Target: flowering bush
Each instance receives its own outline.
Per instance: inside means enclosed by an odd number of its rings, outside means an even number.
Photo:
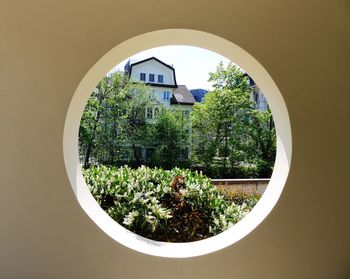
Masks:
[[[169,171],[157,168],[150,168],[143,166],[137,169],[132,169],[126,166],[118,168],[114,167],[97,166],[82,171],[90,191],[102,208],[118,223],[137,234],[157,241],[180,242],[194,241],[207,238],[217,234],[229,228],[243,218],[252,208],[259,199],[245,203],[243,200],[250,197],[243,197],[239,204],[234,202],[232,198],[213,185],[208,177],[193,171],[176,168]]]

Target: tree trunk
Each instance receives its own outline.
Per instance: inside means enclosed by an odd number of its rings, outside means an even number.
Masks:
[[[92,144],[91,142],[88,146],[84,161],[84,168],[87,169],[89,168],[90,164],[89,165],[89,161],[91,154],[92,148]]]
[[[95,121],[92,135],[91,140],[87,148],[87,150],[84,161],[84,167],[85,169],[89,168],[90,164],[89,162],[93,147],[96,134],[97,127],[101,113],[101,110],[98,110],[96,114],[96,119]],[[100,100],[100,105],[102,102],[102,100]]]

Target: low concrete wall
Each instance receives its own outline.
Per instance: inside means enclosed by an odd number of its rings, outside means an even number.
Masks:
[[[266,189],[270,179],[211,179],[212,183],[217,186],[226,190],[233,191],[238,191],[236,190],[247,192],[257,192],[261,194],[263,194]]]

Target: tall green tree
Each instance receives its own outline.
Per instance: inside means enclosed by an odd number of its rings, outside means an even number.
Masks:
[[[248,95],[240,89],[231,90],[227,89],[221,90],[217,89],[206,94],[203,103],[197,103],[194,107],[191,115],[193,130],[194,141],[193,150],[194,160],[200,164],[204,164],[207,170],[211,165],[219,164],[221,169],[220,174],[224,176],[230,175],[228,172],[233,162],[239,162],[247,158],[243,152],[244,148],[244,143],[248,140],[245,132],[249,123],[249,117],[251,106],[251,102]]]
[[[271,176],[271,172],[274,164],[276,153],[276,132],[274,123],[271,111],[268,108],[266,111],[262,111],[255,109],[252,114],[252,127],[253,127],[250,131],[250,135],[252,139],[254,148],[251,152],[257,154],[256,159],[256,163],[258,166],[259,171],[259,175],[263,177],[267,177]]]
[[[202,103],[195,104],[191,117],[193,129],[193,161],[198,165],[204,167],[212,176],[223,177],[228,177],[246,175],[242,173],[242,170],[254,166],[256,171],[248,176],[255,176],[259,175],[268,176],[271,174],[271,168],[273,164],[275,152],[275,132],[271,112],[268,110],[264,112],[256,109],[256,105],[250,96],[252,89],[248,82],[248,76],[239,68],[231,63],[226,67],[220,62],[215,72],[209,74],[209,79],[213,84],[214,90],[207,93]]]
[[[152,156],[152,164],[162,167],[166,169],[170,169],[176,166],[180,166],[180,164],[187,160],[190,144],[190,124],[189,117],[185,115],[180,111],[161,108],[152,126],[152,145],[154,148],[154,152]]]
[[[238,67],[232,63],[230,63],[225,67],[223,63],[224,62],[220,62],[216,69],[216,71],[209,73],[209,82],[211,82],[213,87],[218,90],[226,89],[231,90],[235,89],[244,92],[250,93],[251,88],[247,81],[248,81],[248,76]]]
[[[121,74],[115,74],[110,76],[106,76],[99,82],[91,96],[88,100],[83,113],[81,120],[79,132],[79,150],[82,161],[85,168],[89,167],[91,158],[101,157],[97,154],[102,151],[102,147],[106,134],[101,131],[105,131],[108,124],[109,114],[111,110],[109,108],[114,99],[118,96],[117,92],[121,92],[123,87],[123,79]]]
[[[83,113],[80,125],[79,136],[80,157],[85,169],[92,163],[97,164],[108,164],[113,165],[118,164],[123,157],[130,155],[136,157],[137,162],[140,160],[135,151],[137,145],[141,144],[147,131],[147,123],[145,117],[145,108],[152,105],[154,101],[151,97],[149,86],[142,84],[128,81],[121,73],[116,73],[104,77],[99,83],[89,99]]]
[[[150,122],[147,121],[146,116],[146,109],[152,109],[157,104],[151,92],[150,87],[141,83],[129,83],[125,88],[126,96],[126,100],[123,104],[125,111],[123,118],[123,133],[125,137],[127,146],[132,148],[128,148],[129,152],[129,158],[132,157],[138,167],[142,164],[142,157],[139,151],[140,147],[146,147],[149,143],[149,138],[148,138],[150,126]]]

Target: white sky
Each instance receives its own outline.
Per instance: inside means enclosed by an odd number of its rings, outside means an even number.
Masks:
[[[214,52],[201,48],[189,46],[179,46],[171,45],[151,49],[140,52],[123,61],[115,67],[114,67],[112,71],[119,70],[124,71],[124,66],[129,59],[143,60],[153,56],[167,64],[173,65],[176,74],[177,84],[182,85],[186,85],[188,89],[195,89],[199,88],[206,89],[212,89],[211,85],[208,81],[209,76],[209,72],[214,72],[220,61],[222,61],[225,65],[229,63],[228,59]]]

